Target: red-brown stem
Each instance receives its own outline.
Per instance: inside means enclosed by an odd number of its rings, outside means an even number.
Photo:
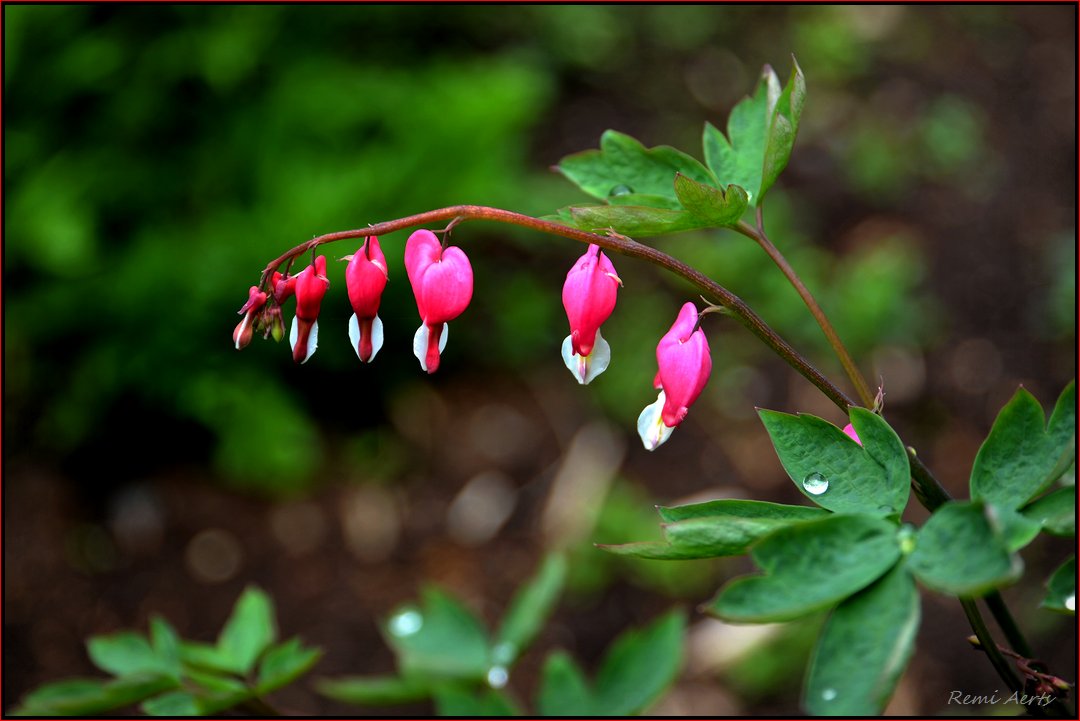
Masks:
[[[707,296],[713,298],[790,365],[814,385],[844,412],[856,403],[832,383],[774,331],[740,298],[700,272],[665,253],[616,233],[597,234],[506,210],[476,205],[458,205],[434,210],[354,230],[342,231],[321,235],[295,247],[268,264],[261,277],[260,288],[265,287],[272,273],[285,263],[320,245],[337,241],[382,234],[442,221],[484,220],[520,226],[590,244],[595,244],[606,250],[630,257],[639,258],[664,268],[688,281]]]

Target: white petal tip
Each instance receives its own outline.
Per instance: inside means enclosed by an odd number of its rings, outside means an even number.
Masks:
[[[565,365],[572,373],[579,384],[588,384],[607,369],[611,359],[610,346],[603,338],[598,329],[592,352],[586,356],[581,356],[573,353],[573,348],[570,335],[566,337],[562,345],[561,352]]]
[[[638,433],[646,450],[653,451],[665,442],[670,436],[674,429],[665,425],[662,419],[662,413],[666,398],[665,393],[661,390],[656,401],[645,408],[639,416],[637,424]]]

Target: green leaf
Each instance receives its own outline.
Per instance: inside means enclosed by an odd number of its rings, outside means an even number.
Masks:
[[[163,618],[154,615],[150,622],[150,635],[151,645],[163,668],[172,676],[178,676],[181,670],[180,649],[181,639],[173,627]]]
[[[970,492],[973,500],[985,500],[999,507],[1017,509],[1046,488],[1067,469],[1075,446],[1075,383],[1070,383],[1059,399],[1047,430],[1043,409],[1035,397],[1021,387],[999,413],[974,462],[970,479]]]
[[[320,679],[316,685],[316,689],[320,694],[344,703],[365,706],[397,705],[425,699],[431,695],[430,685],[427,680],[414,678],[379,676],[367,677],[343,677],[335,679]]]
[[[73,679],[45,685],[27,695],[20,706],[13,712],[17,715],[46,716],[71,715],[83,716],[102,713],[106,711],[131,705],[156,694],[176,687],[177,681],[160,675],[136,674],[104,683],[99,680]]]
[[[232,614],[219,635],[217,646],[222,658],[226,660],[234,671],[245,674],[251,671],[260,655],[277,637],[277,630],[273,604],[268,594],[253,586],[247,588],[235,604]]]
[[[1023,509],[1023,515],[1039,524],[1046,532],[1056,536],[1075,536],[1076,499],[1075,486],[1060,487],[1036,500]]]
[[[761,187],[757,202],[758,204],[788,164],[793,148],[806,95],[805,79],[797,62],[792,56],[793,68],[787,84],[771,108],[771,118],[767,133],[763,166]]]
[[[940,592],[958,596],[975,597],[1015,580],[1022,572],[1022,564],[1019,558],[1009,553],[1005,539],[989,517],[988,509],[980,502],[949,502],[938,508],[919,531],[915,549],[907,559],[908,566],[922,584]]]
[[[1028,545],[1039,533],[1041,529],[1041,524],[1014,510],[993,507],[992,522],[995,528],[1004,541],[1005,547],[1010,553],[1018,551]]]
[[[543,667],[541,684],[536,703],[538,714],[545,716],[585,716],[596,715],[599,711],[608,712],[597,708],[587,681],[581,669],[569,655],[562,651],[555,651],[548,656]]]
[[[747,193],[738,185],[728,185],[726,191],[708,184],[700,183],[681,174],[676,174],[674,186],[676,195],[682,206],[705,225],[711,227],[733,226],[740,220],[748,205]]]
[[[671,508],[657,507],[661,518],[669,523],[662,526],[666,540],[662,542],[643,542],[614,545],[601,544],[597,547],[615,554],[662,560],[696,559],[743,554],[750,544],[781,526],[827,516],[828,512],[819,508],[795,506],[756,501],[725,499]]]
[[[91,637],[86,644],[90,659],[97,667],[116,676],[124,676],[141,672],[150,674],[169,673],[167,666],[158,656],[145,637],[137,633],[124,631],[115,634]]]
[[[575,227],[590,232],[601,232],[607,230],[633,237],[646,237],[695,229],[704,227],[704,223],[687,211],[662,209],[640,206],[605,205],[601,206],[573,206],[568,209],[569,223]]]
[[[403,608],[383,626],[387,640],[399,657],[399,667],[405,675],[422,674],[446,678],[482,679],[486,677],[490,664],[489,646],[486,632],[478,619],[455,599],[435,588],[428,588],[422,594],[422,609]]]
[[[234,661],[224,655],[220,649],[208,644],[181,640],[179,648],[179,653],[182,663],[186,666],[218,672],[236,672]]]
[[[910,491],[907,458],[900,440],[883,419],[863,409],[853,408],[850,418],[864,445],[859,445],[831,423],[810,414],[793,415],[762,409],[759,414],[785,470],[802,493],[819,505],[834,512],[850,512],[882,517],[898,515],[906,505]]]
[[[189,692],[177,690],[165,693],[147,700],[141,704],[140,708],[147,716],[197,716],[203,713],[197,698]]]
[[[435,689],[434,694],[436,713],[441,716],[472,717],[520,715],[521,712],[506,695],[494,690],[480,690],[463,688],[459,686],[447,684]]]
[[[1070,556],[1052,575],[1046,584],[1047,594],[1040,605],[1044,608],[1075,616],[1075,582],[1077,573],[1075,556]]]
[[[675,201],[674,180],[677,172],[704,183],[713,182],[710,174],[700,162],[682,152],[667,146],[646,149],[640,142],[630,136],[607,129],[600,138],[600,150],[589,150],[564,157],[556,169],[587,193],[605,202],[622,194],[638,194],[664,197]]]
[[[708,606],[708,611],[728,620],[738,622],[764,622],[790,620],[827,607],[867,586],[888,570],[901,555],[896,527],[884,520],[860,515],[836,515],[781,528],[753,547],[751,555],[765,575],[742,577],[728,583]]]
[[[639,713],[653,703],[676,678],[682,661],[685,632],[685,615],[680,611],[670,611],[646,627],[625,632],[616,640],[604,656],[595,681],[595,708],[608,715],[623,716]]]
[[[261,695],[269,693],[292,682],[309,671],[322,655],[322,650],[315,648],[304,648],[298,638],[294,638],[267,651],[260,664],[256,684],[256,693]]]
[[[843,601],[831,614],[815,647],[804,690],[803,705],[813,715],[843,716],[864,716],[881,714],[887,704],[911,656],[920,619],[919,595],[912,577],[901,563],[870,586]]]
[[[514,596],[497,632],[491,654],[492,662],[497,665],[509,666],[534,639],[551,613],[561,593],[566,577],[567,566],[565,557],[560,554],[551,553],[545,558],[540,569]]]

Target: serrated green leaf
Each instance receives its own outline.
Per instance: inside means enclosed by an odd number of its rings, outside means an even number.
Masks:
[[[676,678],[682,662],[686,617],[681,611],[670,611],[642,629],[633,629],[620,635],[605,654],[595,680],[595,709],[609,715],[624,716],[642,712],[661,695]]]
[[[918,533],[915,550],[907,557],[907,564],[918,580],[929,588],[951,595],[975,597],[1015,580],[1023,570],[1020,558],[1009,553],[1006,540],[990,519],[988,509],[980,502],[948,502],[937,509]]]
[[[294,638],[267,651],[260,662],[255,691],[258,695],[266,694],[291,683],[309,671],[322,655],[322,650],[315,648],[303,648],[299,638]]]
[[[704,183],[712,182],[710,174],[700,162],[682,152],[667,146],[646,149],[640,142],[630,136],[608,129],[601,137],[599,150],[588,150],[565,157],[556,168],[586,193],[606,202],[622,194],[638,194],[664,197],[675,201],[674,180],[677,172]]]
[[[424,674],[436,677],[472,679],[484,679],[491,664],[487,634],[478,619],[455,599],[434,587],[422,592],[422,609],[401,610],[383,626],[388,642],[398,655],[399,667],[405,675]],[[394,619],[402,619],[402,614],[419,614],[410,618],[419,621],[419,626],[412,622],[403,628]]]
[[[189,692],[177,690],[165,693],[147,700],[141,704],[140,708],[147,716],[197,716],[203,713],[197,698]]]
[[[705,225],[711,227],[722,227],[736,225],[748,206],[748,199],[745,191],[737,185],[728,185],[725,190],[703,183],[698,182],[678,173],[675,177],[675,193],[682,206]]]
[[[678,200],[667,196],[651,195],[639,193],[626,193],[628,194],[614,196],[607,199],[610,205],[624,206],[641,206],[660,209],[677,210],[682,210],[682,206]]]
[[[804,690],[803,705],[810,714],[834,716],[864,716],[881,714],[887,704],[911,656],[920,618],[919,596],[913,578],[901,563],[870,586],[842,602],[831,614],[815,647]]]
[[[124,676],[137,673],[169,673],[168,669],[152,648],[145,637],[133,632],[126,631],[113,634],[91,637],[87,643],[88,654],[92,662],[99,668],[116,676]]]
[[[260,655],[277,637],[277,629],[273,603],[269,596],[260,589],[252,586],[247,588],[236,603],[231,615],[220,633],[217,644],[221,657],[229,662],[232,670],[242,674],[250,673]]]
[[[984,500],[999,507],[1018,508],[1045,489],[1069,467],[1075,445],[1075,383],[1070,383],[1058,400],[1048,430],[1042,406],[1026,389],[1020,388],[998,414],[989,434],[976,455],[970,478],[970,492],[973,500]]]
[[[1052,535],[1070,537],[1075,535],[1076,500],[1075,486],[1068,486],[1059,488],[1034,501],[1023,509],[1022,513],[1026,517],[1040,524],[1042,528]]]
[[[1077,570],[1075,556],[1070,556],[1052,575],[1046,584],[1047,593],[1040,606],[1047,609],[1075,616],[1075,586]]]
[[[321,679],[317,681],[316,689],[320,694],[344,703],[365,706],[378,706],[404,704],[425,699],[431,695],[430,683],[426,679],[415,678],[380,676],[368,676],[366,677],[343,677],[335,679]]]
[[[767,134],[764,156],[761,187],[758,197],[758,203],[773,185],[778,177],[788,164],[797,134],[806,94],[805,79],[797,62],[792,56],[793,68],[787,84],[774,103],[770,107],[770,115],[771,119]]]
[[[587,680],[580,668],[570,656],[562,651],[555,651],[548,656],[543,667],[541,683],[536,702],[538,714],[545,716],[590,716],[607,710],[597,709]]]
[[[46,716],[84,716],[98,714],[137,703],[151,696],[176,687],[177,681],[161,675],[135,674],[103,683],[99,680],[73,679],[45,685],[27,695],[20,706],[13,712],[17,715]]]
[[[741,577],[727,584],[707,607],[708,611],[728,620],[738,622],[762,622],[790,620],[827,607],[869,585],[889,569],[901,555],[896,527],[885,520],[861,515],[835,515],[778,529],[753,547],[751,554],[755,562],[765,575]]]
[[[671,210],[639,206],[604,205],[602,206],[573,206],[568,209],[571,225],[585,231],[600,233],[609,230],[631,237],[645,237],[696,229],[704,226],[703,222],[684,210]]]
[[[438,687],[434,690],[436,713],[441,716],[472,717],[501,716],[513,716],[521,713],[514,703],[503,693],[491,689],[479,690],[446,684]]]
[[[851,419],[860,435],[867,433],[861,447],[834,425],[820,418],[808,414],[794,415],[766,410],[759,413],[783,467],[800,491],[808,498],[824,508],[840,513],[859,513],[878,517],[897,516],[906,505],[910,491],[907,461],[902,444],[883,419],[862,409],[852,409]]]
[[[497,632],[491,654],[492,662],[497,665],[509,666],[534,639],[551,613],[562,591],[566,576],[567,566],[565,556],[553,553],[546,556],[538,572],[521,587],[513,598]]]

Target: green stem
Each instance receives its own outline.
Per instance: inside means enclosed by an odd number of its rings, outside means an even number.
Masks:
[[[973,599],[967,598],[959,598],[960,602],[966,616],[982,648],[996,671],[1012,691],[1022,691],[1022,685],[1001,653],[991,635]]]
[[[363,238],[432,223],[447,221],[458,223],[468,220],[484,220],[520,226],[590,244],[627,256],[642,259],[666,269],[690,282],[704,295],[728,309],[734,317],[845,412],[856,403],[836,386],[763,321],[743,300],[701,272],[663,252],[616,233],[597,234],[513,212],[484,206],[462,205],[439,209],[373,225],[361,229],[336,232],[318,236],[293,248],[267,265],[261,276],[260,288],[267,289],[270,276],[284,263],[291,263],[298,257],[320,245],[341,240]]]
[[[864,407],[873,408],[874,398],[864,378],[821,307],[793,268],[783,255],[768,238],[764,230],[760,205],[757,214],[757,228],[752,226],[741,220],[733,229],[757,242],[778,267],[802,299],[821,329],[837,356],[846,374],[853,384]]]

